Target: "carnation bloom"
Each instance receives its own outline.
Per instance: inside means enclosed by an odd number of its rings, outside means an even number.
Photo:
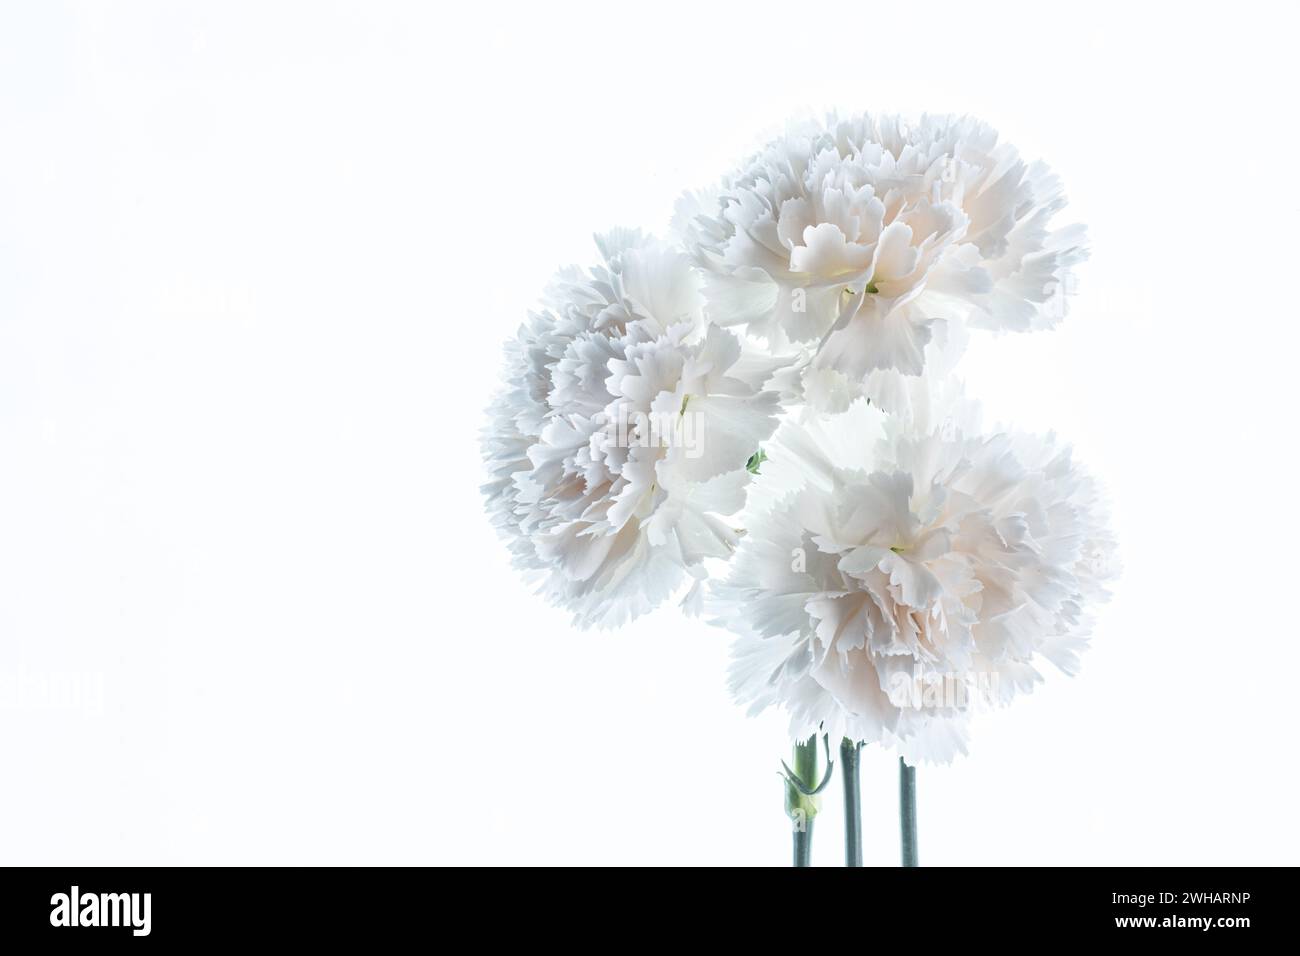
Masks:
[[[539,579],[549,600],[572,611],[576,625],[614,627],[658,605],[689,578],[702,580],[704,560],[731,556],[738,534],[726,517],[741,509],[748,480],[747,461],[776,428],[777,394],[763,389],[773,364],[744,356],[737,335],[705,322],[699,274],[680,250],[629,230],[597,238],[603,263],[590,271],[563,271],[548,291],[546,307],[532,315],[506,347],[505,387],[492,408],[482,442],[492,478],[484,487],[490,515],[509,543],[516,565]]]
[[[894,116],[866,116],[800,128],[768,144],[710,195],[683,197],[676,226],[707,275],[705,291],[717,322],[742,326],[777,352],[806,351],[809,375],[820,374],[818,389],[857,389],[874,369],[920,375],[936,322],[960,321],[985,329],[1021,331],[1049,327],[1064,315],[1064,298],[1071,286],[1069,268],[1084,257],[1082,227],[1054,229],[1048,223],[1065,202],[1059,181],[1042,163],[1027,163],[987,125],[967,117],[926,117],[911,126]]]
[[[926,391],[920,381],[905,413],[888,417],[861,401],[841,416],[783,425],[769,446],[769,460],[754,492],[754,513],[726,580],[714,584],[707,604],[719,623],[738,631],[732,675],[733,690],[754,712],[775,704],[790,712],[792,736],[799,740],[818,732],[895,746],[910,760],[946,761],[964,751],[966,717],[979,705],[1004,703],[1039,680],[1037,665],[1044,659],[1070,674],[1090,628],[1088,608],[1106,596],[1103,583],[1111,573],[1113,545],[1094,483],[1051,437],[979,432],[974,406]]]

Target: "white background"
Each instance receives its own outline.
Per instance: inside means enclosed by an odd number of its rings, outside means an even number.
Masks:
[[[979,722],[969,758],[918,774],[923,864],[1296,864],[1297,480],[1295,451],[1297,164],[1295,32],[1283,5],[864,3],[837,4],[85,4],[6,3],[0,25],[0,860],[44,864],[409,862],[430,863],[785,864],[790,850],[776,763],[786,747],[781,716],[747,719],[725,696],[726,634],[666,608],[617,633],[579,633],[520,584],[482,513],[477,433],[499,369],[499,349],[558,265],[592,261],[591,233],[619,223],[663,231],[679,190],[708,184],[790,116],[811,110],[972,111],[1061,174],[1094,248],[1069,322],[1053,334],[976,339],[961,371],[996,419],[1063,434],[1110,487],[1126,570],[1077,679],[1053,676],[1033,696]],[[864,757],[867,862],[897,863],[894,759],[870,747]],[[840,861],[838,784],[817,827],[816,863]]]

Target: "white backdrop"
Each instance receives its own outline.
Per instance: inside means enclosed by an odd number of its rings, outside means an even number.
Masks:
[[[1051,677],[1033,696],[978,722],[969,758],[918,774],[923,864],[1297,863],[1295,552],[1295,253],[1297,215],[1294,32],[1282,5],[1002,4],[727,4],[5,4],[0,24],[0,862],[54,864],[373,862],[785,864],[789,851],[777,762],[786,748],[779,715],[748,719],[725,697],[726,635],[667,608],[617,633],[579,633],[519,583],[482,513],[477,433],[498,372],[498,352],[556,266],[593,260],[590,233],[619,223],[663,230],[680,189],[708,184],[791,114],[826,109],[974,112],[1061,174],[1094,248],[1069,322],[1054,334],[976,339],[961,370],[994,419],[1062,433],[1109,486],[1126,569],[1078,678]],[[897,863],[894,758],[868,748],[863,763],[868,863]],[[840,862],[838,784],[817,827],[816,863]]]

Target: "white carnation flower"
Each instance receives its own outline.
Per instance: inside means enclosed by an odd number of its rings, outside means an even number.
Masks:
[[[1005,703],[1040,680],[1036,667],[1042,659],[1072,673],[1090,628],[1089,608],[1107,596],[1102,583],[1113,573],[1113,544],[1094,483],[1052,437],[980,432],[972,404],[931,397],[920,380],[902,413],[889,417],[861,401],[841,416],[783,425],[772,442],[750,506],[754,513],[725,581],[713,583],[707,605],[717,622],[738,632],[732,676],[733,691],[755,711],[775,704],[788,710],[794,739],[820,732],[897,747],[909,760],[948,761],[964,747],[966,717],[980,705]]]
[[[542,591],[557,605],[570,609],[578,626],[615,627],[663,602],[690,577],[701,581],[705,560],[730,558],[738,534],[726,517],[741,509],[748,480],[747,461],[776,428],[777,394],[762,387],[775,365],[744,355],[737,335],[705,322],[699,275],[682,251],[631,231],[618,231],[597,240],[604,262],[589,272],[564,271],[548,291],[546,308],[531,316],[507,347],[505,387],[494,406],[482,441],[492,479],[484,488],[491,516],[509,542],[516,565],[540,579]]]
[[[926,117],[911,126],[892,116],[865,116],[801,128],[769,144],[726,180],[715,194],[683,197],[675,225],[707,274],[705,291],[715,322],[742,326],[777,352],[808,351],[805,386],[836,409],[876,369],[919,375],[926,362],[925,351],[939,323],[961,321],[980,328],[1020,331],[1050,327],[1064,315],[1064,297],[1071,289],[1070,267],[1084,257],[1082,227],[1050,228],[1049,222],[1065,203],[1060,183],[1042,163],[1027,163],[987,125],[968,117]]]

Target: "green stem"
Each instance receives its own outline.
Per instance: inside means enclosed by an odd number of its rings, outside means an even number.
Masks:
[[[793,857],[792,866],[797,868],[802,867],[811,867],[811,853],[814,817],[807,817],[793,825]]]
[[[903,867],[918,867],[915,767],[908,766],[901,756],[899,760],[900,774],[900,818],[902,863]]]
[[[820,797],[802,794],[787,781],[786,788],[786,810],[791,819],[793,844],[793,867],[811,867],[811,850],[814,820],[820,806]],[[816,788],[819,778],[816,734],[806,740],[795,744],[791,769],[796,777],[808,788]]]
[[[844,785],[845,827],[845,867],[862,867],[861,802],[860,777],[860,751],[862,744],[843,737],[840,746],[841,763]]]

